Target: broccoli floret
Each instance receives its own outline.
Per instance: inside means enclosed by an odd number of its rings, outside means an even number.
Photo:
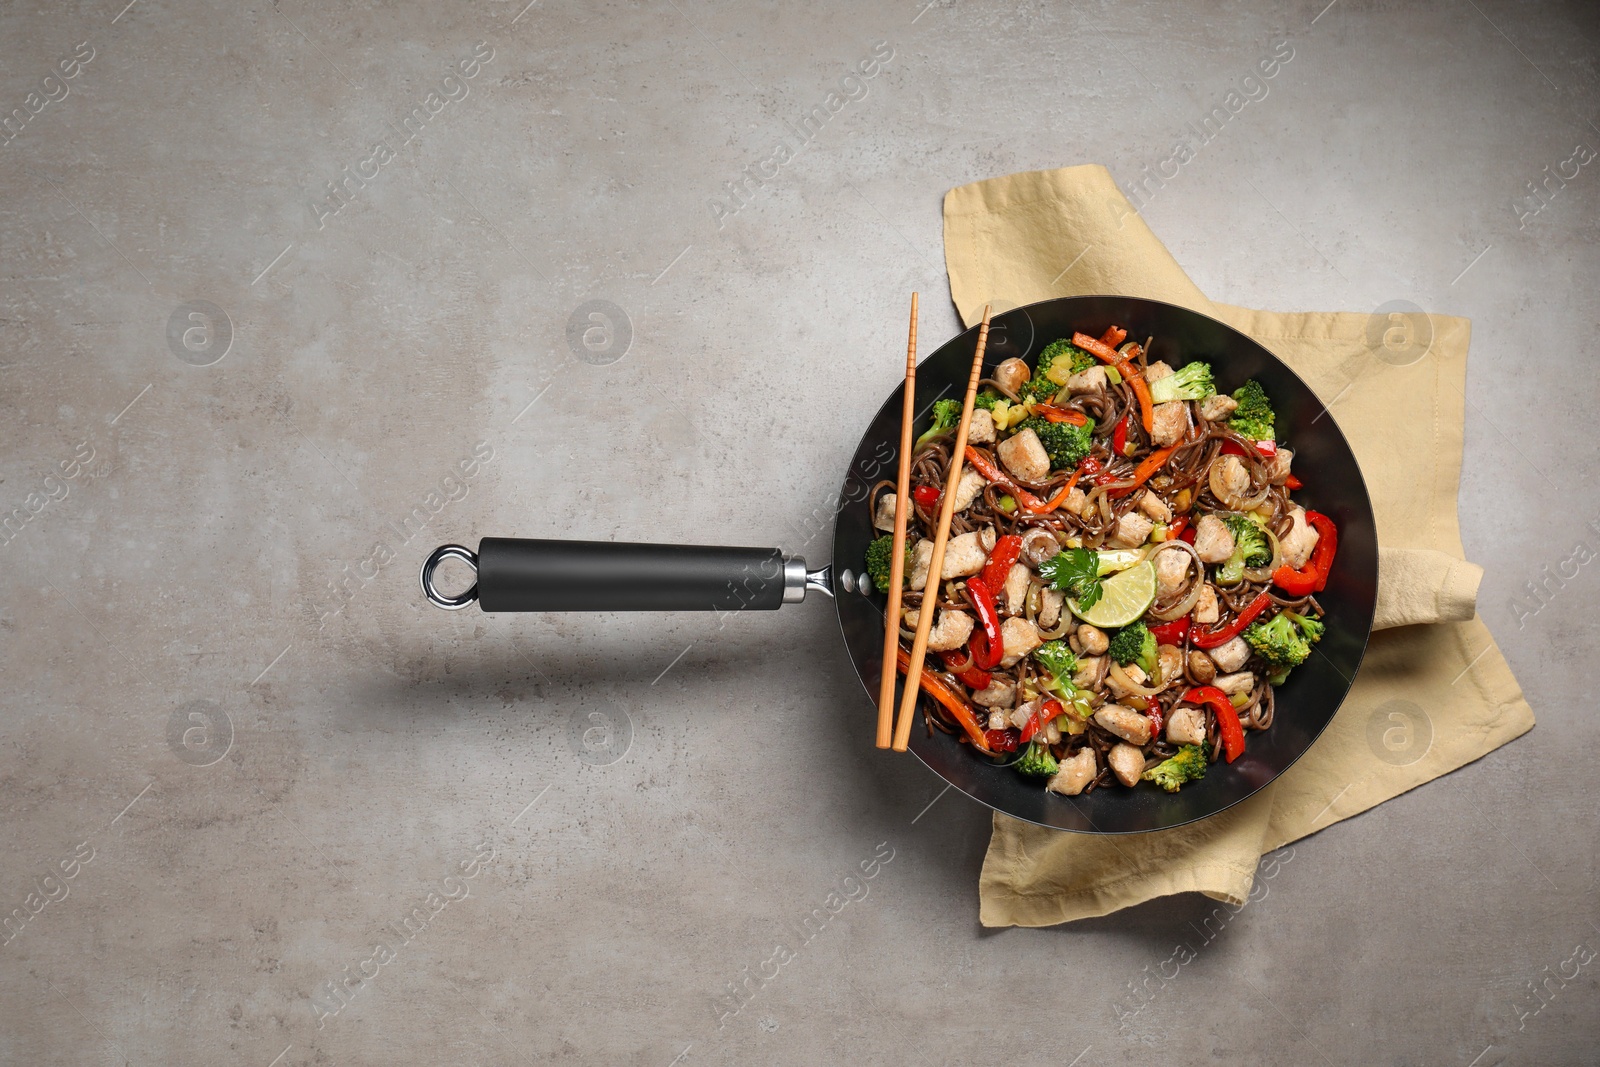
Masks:
[[[1263,388],[1256,380],[1252,379],[1247,381],[1231,395],[1238,405],[1228,425],[1236,432],[1252,440],[1267,441],[1275,439],[1275,414]]]
[[[894,536],[885,534],[871,542],[866,550],[866,570],[879,592],[887,592],[890,584]],[[912,546],[908,538],[905,548],[904,574],[907,578],[911,574],[913,557]]]
[[[1053,469],[1072,469],[1091,451],[1093,440],[1093,424],[1088,422],[1081,426],[1066,422],[1054,423],[1037,415],[1024,420],[1020,428],[1033,428],[1049,457]]]
[[[986,390],[979,392],[975,399],[975,410],[979,409],[986,410],[993,410],[997,402],[1003,398],[999,394]]]
[[[1200,400],[1215,394],[1211,367],[1206,362],[1190,362],[1172,374],[1148,383],[1151,401],[1158,404],[1179,400]]]
[[[1207,761],[1203,748],[1195,745],[1183,745],[1175,755],[1143,773],[1142,780],[1154,782],[1169,792],[1177,792],[1185,782],[1196,780],[1204,777],[1207,767]]]
[[[1070,678],[1077,670],[1077,658],[1066,641],[1058,639],[1046,642],[1035,649],[1032,654],[1036,662],[1056,678]]]
[[[1264,566],[1271,560],[1272,550],[1262,526],[1247,515],[1232,513],[1218,516],[1234,537],[1235,549],[1229,559],[1219,565],[1215,578],[1217,583],[1223,585],[1234,585],[1242,580],[1244,568]]]
[[[951,399],[936,400],[933,406],[933,424],[915,441],[915,447],[919,448],[928,441],[954,428],[958,423],[962,408],[962,402]]]
[[[1252,649],[1272,667],[1284,670],[1299,665],[1309,656],[1312,644],[1321,639],[1324,629],[1323,623],[1290,611],[1283,611],[1269,621],[1254,623],[1243,632],[1243,636]]]
[[[1114,660],[1124,666],[1136,661],[1147,676],[1154,676],[1157,660],[1157,641],[1142,620],[1119,629],[1109,641],[1109,653]]]
[[[1059,639],[1046,642],[1032,652],[1035,662],[1047,673],[1037,676],[1037,682],[1040,688],[1060,699],[1064,705],[1071,707],[1080,697],[1079,691],[1071,680],[1078,667],[1077,657],[1065,641]]]
[[[1031,742],[1012,766],[1021,774],[1032,776],[1051,776],[1059,772],[1059,764],[1046,746],[1036,740]]]
[[[1048,400],[1060,390],[1070,376],[1095,364],[1094,358],[1066,340],[1057,340],[1046,346],[1038,356],[1032,378],[1021,386],[1019,393],[1023,399]]]

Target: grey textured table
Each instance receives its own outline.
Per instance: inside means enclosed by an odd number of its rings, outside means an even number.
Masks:
[[[1466,1064],[1599,1062],[1595,701],[1587,683],[1600,526],[1593,372],[1600,95],[1595,5],[1344,0],[1266,5],[778,4],[497,2],[348,9],[100,0],[0,12],[3,106],[3,542],[0,752],[0,1062],[29,1064],[670,1063],[1190,1063]],[[1143,213],[1200,286],[1219,300],[1278,309],[1373,310],[1397,300],[1474,320],[1461,514],[1469,555],[1487,568],[1480,605],[1541,719],[1536,731],[1482,761],[1294,846],[1217,934],[1212,901],[1180,896],[1060,930],[984,932],[976,922],[976,879],[990,821],[913,761],[877,754],[826,602],[741,618],[487,617],[423,604],[416,569],[435,544],[495,533],[747,543],[825,557],[828,501],[863,422],[897,378],[907,293],[923,292],[925,352],[956,329],[942,270],[940,197],[983,176],[1101,160],[1126,184],[1157,171]],[[1205,143],[1185,131],[1235,90],[1245,102]],[[1263,57],[1288,51],[1274,79],[1246,81]]]

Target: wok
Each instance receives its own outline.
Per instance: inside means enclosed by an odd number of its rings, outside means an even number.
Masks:
[[[1007,815],[1041,825],[1083,833],[1135,833],[1171,828],[1216,814],[1252,795],[1288,769],[1316,741],[1346,696],[1366,648],[1377,595],[1377,543],[1370,501],[1353,453],[1330,413],[1298,376],[1257,342],[1219,321],[1182,307],[1137,297],[1085,296],[1049,300],[1007,311],[993,319],[984,363],[990,370],[1008,357],[1031,358],[1048,343],[1078,330],[1096,336],[1115,323],[1135,338],[1154,337],[1149,356],[1179,366],[1196,358],[1211,362],[1219,390],[1230,391],[1250,377],[1260,381],[1275,404],[1279,434],[1295,451],[1295,471],[1305,484],[1296,500],[1329,516],[1339,528],[1339,547],[1327,588],[1318,598],[1326,612],[1327,631],[1313,655],[1278,689],[1274,725],[1248,734],[1246,752],[1233,763],[1217,762],[1204,778],[1170,794],[1149,785],[1103,787],[1086,796],[1066,797],[987,759],[940,730],[913,729],[910,749],[934,772],[974,799]],[[873,484],[894,477],[903,387],[897,387],[876,413],[855,451],[838,498],[831,565],[815,570],[775,549],[484,538],[475,554],[458,545],[441,546],[423,566],[422,591],[440,608],[462,608],[476,600],[483,611],[762,610],[802,600],[810,589],[833,597],[847,654],[862,684],[861,744],[870,736],[882,656],[885,599],[862,573],[866,548],[876,536],[867,504]],[[919,364],[915,396],[924,429],[934,399],[963,395],[978,334],[976,326],[953,338]],[[450,557],[476,567],[476,585],[456,597],[443,593],[432,582],[436,567]]]

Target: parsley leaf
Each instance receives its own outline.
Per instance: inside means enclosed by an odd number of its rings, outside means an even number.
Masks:
[[[1040,574],[1056,589],[1067,593],[1084,609],[1091,608],[1100,598],[1103,591],[1098,572],[1099,566],[1097,553],[1083,548],[1065,549],[1040,565]]]

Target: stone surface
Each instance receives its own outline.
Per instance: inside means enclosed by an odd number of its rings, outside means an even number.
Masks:
[[[0,105],[28,116],[3,149],[0,509],[40,507],[6,542],[0,606],[0,909],[31,915],[0,948],[0,1062],[36,1064],[667,1063],[1018,1062],[1595,1063],[1598,964],[1566,962],[1600,941],[1593,688],[1595,566],[1574,566],[1542,604],[1521,591],[1599,539],[1592,368],[1600,170],[1589,164],[1537,213],[1513,201],[1599,135],[1598,9],[1588,4],[1436,3],[1029,5],[530,4],[198,7],[116,0],[7,10]],[[1462,515],[1469,555],[1487,568],[1480,607],[1540,715],[1537,730],[1489,758],[1296,845],[1261,897],[1202,945],[1211,901],[1177,897],[1057,930],[986,932],[977,927],[976,878],[989,818],[914,763],[879,755],[827,602],[742,618],[502,617],[436,611],[418,596],[416,568],[434,545],[497,533],[777,545],[822,559],[829,532],[816,521],[867,416],[898,377],[906,293],[922,291],[925,352],[957,329],[942,272],[940,198],[949,186],[1013,171],[1101,160],[1126,184],[1234,88],[1257,95],[1147,205],[1150,224],[1212,297],[1255,307],[1370,310],[1396,300],[1474,319]],[[741,207],[724,190],[832,91],[840,110]],[[1294,54],[1261,95],[1242,80],[1283,41]],[[870,80],[839,84],[880,43],[893,55]],[[1202,947],[1181,969],[1168,962],[1185,939]]]

